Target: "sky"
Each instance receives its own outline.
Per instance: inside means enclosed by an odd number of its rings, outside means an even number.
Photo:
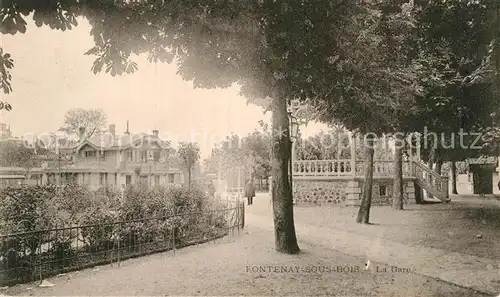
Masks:
[[[130,121],[130,132],[135,133],[159,130],[160,136],[175,143],[179,141],[196,141],[200,145],[202,156],[206,157],[215,143],[232,133],[244,136],[258,128],[258,120],[270,121],[270,113],[264,114],[261,107],[247,104],[245,98],[238,95],[239,90],[237,86],[226,89],[194,89],[191,82],[182,80],[176,73],[176,66],[172,64],[150,63],[143,57],[133,58],[139,65],[139,71],[133,74],[113,77],[104,73],[94,74],[90,71],[94,56],[85,56],[84,53],[94,45],[89,33],[91,28],[85,19],[79,19],[79,25],[71,30],[65,32],[53,30],[47,27],[36,27],[31,20],[28,24],[28,29],[25,34],[1,35],[0,43],[5,51],[11,53],[15,66],[11,72],[13,92],[7,95],[0,94],[1,98],[14,106],[11,112],[0,111],[0,122],[10,125],[13,135],[19,137],[24,135],[55,132],[62,126],[65,112],[72,108],[102,108],[107,116],[108,124],[116,124],[116,133],[123,133],[126,128],[126,121]],[[323,129],[323,125],[311,124],[304,133],[311,134]]]

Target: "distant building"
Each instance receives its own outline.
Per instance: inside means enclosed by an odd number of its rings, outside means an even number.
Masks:
[[[43,163],[42,168],[35,168],[31,170],[29,179],[36,184],[60,184],[75,183],[86,186],[91,189],[95,189],[105,186],[113,186],[122,188],[126,186],[141,183],[151,187],[158,185],[179,185],[185,182],[185,174],[177,162],[173,162],[171,157],[175,152],[169,143],[159,138],[157,129],[151,134],[142,133],[131,135],[128,131],[121,135],[115,135],[115,125],[110,125],[108,133],[86,139],[81,139],[76,146],[58,148],[57,153],[51,153]],[[11,175],[21,175],[23,170],[9,170]],[[86,133],[82,127],[79,132],[81,137]],[[0,167],[0,176],[4,173]]]
[[[4,123],[0,123],[0,140],[4,140],[7,139],[12,138],[12,134],[10,128]]]

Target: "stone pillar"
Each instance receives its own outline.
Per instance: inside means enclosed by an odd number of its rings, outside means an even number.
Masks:
[[[41,181],[41,185],[47,185],[48,183],[48,175],[47,173],[43,173],[42,176]]]
[[[388,161],[391,159],[389,153],[389,146],[387,134],[386,136],[384,133],[383,137],[384,153],[384,158],[387,162]]]
[[[61,185],[62,180],[61,173],[57,173],[56,175],[55,173],[55,181],[56,185]]]
[[[359,206],[361,202],[361,189],[358,181],[353,180],[349,180],[347,185],[346,192],[346,206]]]
[[[414,183],[413,181],[409,181],[405,183],[407,184],[406,185],[405,192],[407,196],[408,202],[410,203],[415,201],[415,188]]]
[[[497,158],[497,163],[496,172],[499,173],[500,173],[500,157]],[[495,188],[495,185],[494,186]]]

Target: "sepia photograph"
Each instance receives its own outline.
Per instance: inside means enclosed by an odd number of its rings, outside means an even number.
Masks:
[[[500,0],[0,0],[0,296],[191,296],[500,297]]]

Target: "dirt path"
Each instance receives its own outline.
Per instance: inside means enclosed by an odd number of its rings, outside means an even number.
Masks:
[[[374,224],[373,228],[366,228],[354,222],[358,209],[353,207],[325,206],[299,206],[294,209],[295,222],[307,224],[322,228],[333,228],[370,236],[391,240],[413,246],[421,246],[445,250],[500,261],[500,200],[463,196],[459,197],[455,196],[450,204],[417,205],[413,204],[405,205],[405,211],[396,211],[388,207],[371,207],[370,221]],[[255,199],[254,205],[246,210],[250,213],[270,216],[269,195],[260,193]]]
[[[95,271],[91,269],[79,272],[74,272],[66,276],[49,279],[55,286],[51,288],[41,288],[31,285],[17,286],[1,293],[6,295],[11,294],[38,296],[119,296],[159,296],[176,295],[219,296],[243,295],[278,296],[302,295],[353,296],[455,296],[488,296],[432,279],[405,272],[391,272],[391,267],[371,262],[372,267],[379,266],[379,272],[364,270],[364,259],[349,256],[336,251],[312,244],[302,244],[302,254],[294,256],[284,255],[274,252],[273,233],[254,227],[249,227],[248,232],[241,232],[240,236],[226,238],[218,242],[191,247],[178,251],[175,255],[171,252],[121,262],[121,267],[104,266]],[[352,270],[349,272],[337,272],[337,267],[344,267],[340,270]],[[269,266],[280,271],[268,272]]]

